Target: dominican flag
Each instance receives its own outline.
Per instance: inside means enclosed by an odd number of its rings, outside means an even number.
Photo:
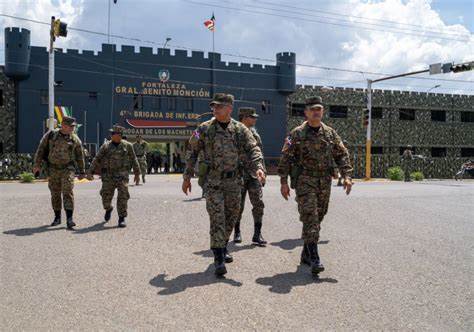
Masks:
[[[214,14],[213,14],[210,20],[205,21],[204,24],[210,31],[214,31],[215,21],[215,19]]]

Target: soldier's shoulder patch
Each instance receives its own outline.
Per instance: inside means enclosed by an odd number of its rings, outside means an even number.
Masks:
[[[286,137],[285,142],[285,144],[289,146],[291,146],[293,143],[293,138],[291,134],[290,134]]]

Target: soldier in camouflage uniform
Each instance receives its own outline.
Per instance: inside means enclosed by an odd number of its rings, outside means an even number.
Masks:
[[[41,169],[41,161],[46,161],[48,169],[48,184],[51,194],[52,207],[54,211],[55,217],[51,225],[54,226],[61,224],[61,206],[63,205],[66,213],[67,221],[67,228],[71,229],[76,225],[73,220],[74,200],[73,188],[76,168],[76,163],[79,170],[79,179],[83,179],[85,175],[85,163],[81,140],[77,136],[74,132],[74,128],[76,125],[75,118],[64,116],[60,129],[56,129],[45,134],[41,140],[35,155],[34,162],[33,173],[39,173]]]
[[[261,234],[262,222],[264,211],[262,184],[254,177],[250,175],[246,168],[247,161],[242,162],[244,166],[243,171],[243,182],[241,198],[240,213],[234,229],[234,242],[238,243],[242,242],[241,238],[240,223],[245,204],[247,192],[249,193],[249,198],[253,207],[252,212],[254,220],[254,234],[252,240],[253,243],[261,246],[265,246],[267,242],[264,239]],[[258,115],[257,116],[255,108],[241,107],[243,108],[239,108],[239,121],[245,125],[251,132],[263,154],[263,147],[261,139],[255,128]]]
[[[147,142],[142,139],[141,135],[137,135],[136,137],[136,141],[133,145],[133,148],[136,156],[138,160],[140,166],[140,170],[142,177],[142,182],[145,183],[145,177],[147,170],[147,155],[146,151],[147,147]]]
[[[187,195],[191,190],[191,178],[194,174],[194,169],[199,153],[203,150],[205,163],[201,163],[199,171],[199,182],[205,186],[206,196],[206,207],[210,217],[210,226],[211,248],[214,255],[215,275],[223,275],[227,272],[225,262],[230,263],[233,259],[227,251],[227,244],[240,211],[241,190],[242,182],[239,169],[241,160],[244,156],[248,158],[249,173],[261,181],[265,180],[265,174],[263,168],[263,157],[251,132],[242,124],[232,119],[231,115],[234,99],[232,95],[216,93],[210,104],[214,114],[215,118],[201,124],[196,130],[190,140],[186,156],[186,169],[183,175],[182,191]]]
[[[117,200],[117,207],[119,219],[118,224],[119,227],[126,227],[125,219],[127,216],[127,204],[130,197],[128,190],[129,169],[131,165],[135,174],[134,181],[138,186],[140,178],[140,171],[138,162],[132,144],[121,139],[125,128],[118,126],[114,126],[111,130],[111,139],[102,145],[93,161],[88,175],[88,179],[92,180],[94,172],[100,169],[102,184],[101,192],[103,207],[106,210],[104,220],[108,222],[111,218],[112,208],[112,200],[116,188],[118,193]]]
[[[351,176],[352,168],[350,164],[348,151],[344,146],[341,139],[335,130],[321,122],[323,114],[322,102],[320,97],[312,97],[305,101],[305,114],[307,121],[292,130],[286,139],[282,150],[282,154],[278,169],[278,174],[281,178],[281,193],[286,201],[290,195],[290,190],[287,180],[290,174],[292,187],[296,192],[296,199],[301,220],[303,224],[302,235],[304,245],[301,257],[301,263],[310,265],[312,274],[316,275],[324,270],[318,252],[317,245],[319,238],[321,223],[328,209],[333,171],[332,166],[335,162],[344,179],[343,187],[347,194],[351,192],[352,184]]]
[[[406,149],[404,151],[402,157],[403,158],[404,172],[405,182],[411,182],[411,178],[410,176],[412,167],[412,163],[414,158],[411,145],[408,145]]]

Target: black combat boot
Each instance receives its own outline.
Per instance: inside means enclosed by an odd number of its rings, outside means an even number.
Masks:
[[[227,248],[228,242],[229,241],[226,241],[226,245],[224,249],[224,257],[225,263],[231,263],[233,262],[233,258],[232,255],[230,255]]]
[[[225,268],[224,252],[225,248],[212,248],[214,255],[215,274],[219,276],[221,276],[227,273],[226,266]]]
[[[306,244],[303,245],[303,250],[302,250],[300,263],[306,265],[311,266],[311,263],[308,249]]]
[[[235,224],[234,231],[234,242],[236,243],[240,243],[242,242],[241,235],[240,226],[240,222],[238,222]]]
[[[307,246],[308,251],[311,264],[311,273],[314,275],[318,275],[319,273],[324,271],[324,267],[322,263],[320,262],[320,258],[318,252],[317,243],[311,243],[307,244]]]
[[[119,217],[118,223],[118,227],[123,228],[127,227],[126,226],[125,219],[125,217]]]
[[[265,241],[261,234],[262,223],[255,223],[254,226],[254,234],[252,240],[253,243],[259,246],[265,246],[267,243],[267,241]]]
[[[67,228],[71,230],[77,225],[73,222],[73,210],[65,210],[66,212],[67,224]]]
[[[60,224],[61,224],[61,210],[57,211],[57,210],[54,211],[55,217],[51,225],[52,226],[56,226]]]
[[[104,221],[106,222],[110,221],[111,217],[111,214],[113,210],[113,206],[110,210],[106,210],[104,217]]]

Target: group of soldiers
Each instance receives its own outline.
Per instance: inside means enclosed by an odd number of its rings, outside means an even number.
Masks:
[[[239,122],[231,117],[235,99],[231,94],[217,93],[209,104],[214,117],[198,126],[189,141],[186,156],[186,166],[183,176],[182,191],[187,195],[192,191],[191,178],[195,176],[195,169],[199,157],[198,181],[204,188],[207,209],[210,219],[210,246],[214,255],[215,275],[221,276],[227,273],[226,263],[231,263],[233,258],[228,249],[228,242],[233,231],[236,244],[242,242],[240,224],[247,192],[251,201],[254,226],[253,243],[259,246],[265,246],[266,242],[261,233],[264,213],[263,190],[267,172],[264,164],[262,141],[255,128],[257,116],[255,108],[245,107],[239,108]],[[348,151],[335,130],[321,122],[324,110],[320,96],[306,99],[305,114],[307,121],[292,130],[285,140],[278,169],[281,184],[280,193],[286,201],[290,195],[290,187],[295,190],[302,229],[303,249],[300,262],[310,266],[313,276],[325,270],[319,256],[317,245],[322,221],[328,209],[334,163],[341,174],[343,187],[348,195],[352,189],[351,168]],[[102,145],[86,172],[81,140],[74,134],[75,118],[65,117],[60,128],[50,132],[43,136],[35,155],[33,172],[40,172],[42,161],[48,164],[49,180],[48,185],[51,192],[52,207],[55,215],[52,226],[61,225],[61,207],[66,211],[68,230],[76,226],[73,220],[74,200],[73,190],[76,165],[79,171],[78,179],[94,180],[94,173],[100,173],[102,184],[100,192],[105,213],[104,220],[109,222],[113,210],[112,199],[117,188],[118,226],[124,228],[127,214],[129,171],[133,169],[135,184],[139,184],[141,175],[144,183],[146,168],[146,143],[138,135],[135,145],[124,139],[124,127],[114,126],[110,131],[110,139]]]
[[[72,230],[76,225],[73,220],[74,202],[74,180],[77,166],[79,172],[78,179],[94,180],[94,173],[100,174],[102,185],[100,192],[105,213],[104,220],[109,222],[113,210],[112,201],[116,188],[117,194],[118,227],[126,227],[127,207],[130,196],[128,191],[129,173],[131,167],[133,169],[135,185],[139,185],[141,173],[143,182],[145,182],[146,162],[143,157],[146,145],[141,136],[137,136],[137,141],[133,144],[124,139],[124,128],[120,126],[114,126],[109,130],[111,138],[102,145],[86,172],[84,151],[81,141],[74,132],[76,125],[75,119],[71,117],[64,117],[60,127],[45,134],[41,140],[34,158],[33,172],[37,175],[41,170],[42,161],[47,164],[48,184],[51,194],[52,207],[55,215],[51,226],[61,225],[61,212],[63,206],[65,211],[67,228]]]
[[[266,170],[264,165],[261,140],[255,129],[256,115],[255,108],[239,108],[239,122],[231,118],[235,98],[231,94],[217,93],[210,104],[214,117],[210,120],[201,124],[194,132],[189,142],[186,158],[186,167],[183,177],[182,190],[187,195],[192,190],[191,179],[194,175],[195,165],[201,155],[204,161],[199,167],[199,183],[204,186],[206,206],[210,219],[210,246],[214,255],[215,274],[221,276],[227,273],[226,263],[232,263],[233,259],[228,250],[228,243],[233,230],[235,242],[241,242],[240,221],[247,191],[253,206],[254,230],[253,242],[262,246],[266,243],[261,234],[263,211],[262,191],[266,178]],[[302,237],[304,244],[300,262],[310,266],[312,275],[316,275],[325,270],[319,256],[317,245],[322,221],[328,209],[334,163],[336,164],[343,179],[341,184],[348,195],[352,189],[351,168],[348,152],[341,139],[335,130],[321,122],[324,110],[320,96],[305,100],[305,114],[307,121],[292,130],[284,142],[281,159],[278,168],[281,184],[280,193],[286,201],[290,195],[289,176],[291,180],[291,188],[295,189],[300,219],[303,224]]]

